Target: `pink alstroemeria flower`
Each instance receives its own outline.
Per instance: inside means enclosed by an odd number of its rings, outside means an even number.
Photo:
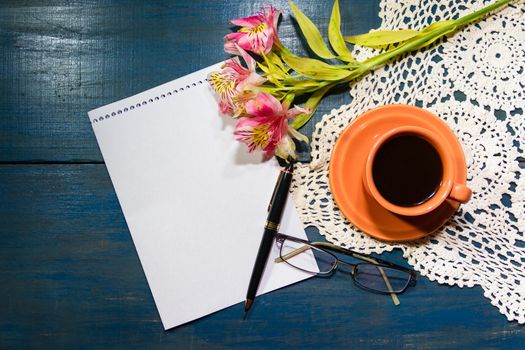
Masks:
[[[310,111],[304,108],[296,107],[289,109],[281,104],[274,96],[266,93],[259,93],[255,98],[246,103],[246,112],[252,116],[240,118],[235,130],[234,135],[237,140],[246,144],[250,152],[258,148],[264,150],[267,156],[270,156],[274,153],[283,159],[296,158],[294,138],[305,141],[307,141],[306,137],[288,125],[288,121],[303,113],[309,113]]]
[[[264,83],[267,80],[256,73],[256,61],[245,51],[238,46],[237,49],[243,58],[248,68],[242,66],[238,56],[228,60],[222,67],[221,72],[213,72],[209,74],[208,79],[212,87],[219,95],[219,107],[222,113],[229,114],[235,118],[245,114],[245,102],[254,97],[255,93],[251,90]]]
[[[224,50],[228,53],[239,55],[238,46],[245,50],[260,55],[262,51],[267,55],[272,48],[274,43],[277,39],[277,24],[280,12],[270,6],[268,10],[262,9],[257,15],[249,17],[232,20],[231,23],[241,27],[237,32],[231,33],[225,36]]]

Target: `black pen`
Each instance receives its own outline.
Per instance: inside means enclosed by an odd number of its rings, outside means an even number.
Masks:
[[[278,233],[279,227],[286,202],[291,182],[294,167],[293,163],[289,163],[286,167],[282,169],[279,176],[272,195],[268,209],[268,215],[263,235],[255,262],[249,284],[246,299],[243,319],[245,319],[248,312],[255,298],[271,249],[275,234]]]

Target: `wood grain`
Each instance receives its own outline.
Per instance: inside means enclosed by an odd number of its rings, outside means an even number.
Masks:
[[[0,309],[0,348],[99,348],[261,349],[306,348],[406,349],[519,348],[525,341],[525,328],[507,321],[483,296],[480,288],[466,289],[446,287],[420,277],[416,287],[400,297],[401,305],[395,308],[390,298],[365,292],[353,286],[349,275],[340,271],[330,278],[316,278],[276,291],[257,299],[248,320],[242,321],[243,306],[239,304],[168,332],[164,332],[105,166],[101,165],[32,165],[0,166]],[[397,252],[388,257],[402,263],[402,256]],[[309,235],[315,239],[316,232],[309,230]]]
[[[231,31],[230,19],[251,15],[259,10],[265,2],[229,1],[153,1],[125,0],[117,3],[112,1],[84,1],[80,2],[60,1],[43,2],[35,1],[3,1],[0,12],[0,161],[103,161],[87,118],[87,111],[137,93],[225,59],[226,55],[222,50],[223,36]],[[345,34],[364,32],[378,25],[378,0],[341,0],[343,26]],[[305,53],[304,43],[297,39],[296,24],[291,18],[287,0],[279,0],[270,2],[284,12],[279,31],[282,41],[296,53]],[[329,2],[314,0],[299,0],[295,3],[313,18],[325,34],[331,9]],[[323,102],[317,117],[341,104],[351,102],[348,93],[343,90]],[[306,134],[311,133],[313,122],[303,129]]]
[[[167,332],[163,330],[129,233],[87,117],[87,111],[181,76],[224,59],[222,37],[230,31],[229,19],[251,15],[267,1],[125,1],[3,0],[0,6],[0,349],[143,348],[207,349],[330,348],[383,349],[522,348],[525,340],[525,328],[509,322],[484,298],[480,288],[463,289],[441,286],[420,277],[417,287],[400,297],[401,305],[395,308],[390,298],[369,294],[354,287],[347,275],[341,272],[328,279],[312,279],[258,298],[249,319],[243,323],[240,304]],[[344,34],[358,34],[378,26],[378,0],[340,0]],[[286,0],[275,0],[270,3],[284,11],[279,33],[285,44],[297,53],[305,53],[304,41],[297,40],[296,23],[291,19]],[[296,4],[326,33],[332,1],[316,0],[295,0]],[[315,119],[305,126],[307,136],[321,115],[351,100],[345,88],[324,100]],[[404,262],[398,251],[389,258]],[[312,239],[319,235],[313,230],[307,230]]]

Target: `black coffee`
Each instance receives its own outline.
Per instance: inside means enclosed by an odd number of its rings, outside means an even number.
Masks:
[[[442,180],[443,168],[440,156],[434,147],[429,142],[417,136],[408,134],[398,136],[388,140],[380,147],[373,162],[372,175],[376,186],[381,195],[388,201],[396,205],[408,207],[418,205],[424,202],[435,194]]]

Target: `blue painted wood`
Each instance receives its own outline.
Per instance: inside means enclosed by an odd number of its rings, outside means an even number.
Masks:
[[[520,348],[525,341],[525,328],[507,321],[483,296],[480,288],[463,289],[448,287],[420,278],[416,287],[400,297],[401,305],[396,308],[389,297],[371,294],[354,287],[348,275],[340,272],[328,279],[318,278],[308,280],[258,298],[247,321],[242,321],[243,306],[239,304],[168,332],[164,332],[104,164],[94,165],[28,165],[0,166],[0,321],[0,349],[36,347],[57,349],[88,348],[265,349],[271,348],[408,349]],[[402,256],[398,252],[388,255],[392,260],[402,262]],[[309,233],[313,239],[316,233],[309,229]]]
[[[248,321],[241,321],[242,305],[237,305],[168,332],[164,332],[107,172],[102,162],[86,113],[90,109],[139,92],[223,59],[222,38],[229,30],[228,19],[250,15],[260,8],[262,1],[140,1],[136,0],[71,2],[63,0],[48,2],[8,0],[0,3],[0,349],[23,348],[176,348],[187,349],[348,348],[370,349],[501,348],[522,348],[525,336],[524,328],[509,322],[483,297],[480,288],[464,289],[445,287],[421,278],[416,288],[401,297],[401,306],[395,308],[389,298],[370,294],[355,288],[345,274],[339,273],[329,279],[311,279],[257,299]],[[378,26],[378,0],[340,0],[344,31],[349,34],[359,33]],[[279,33],[284,43],[298,53],[305,52],[304,44],[296,39],[296,29],[285,0],[276,0],[271,3],[285,12]],[[297,4],[326,32],[331,2],[315,0],[296,0]],[[316,118],[350,99],[346,92],[339,92],[325,99]],[[81,160],[87,164],[9,164],[29,161],[67,163]],[[394,261],[403,262],[399,252],[388,254]],[[310,134],[315,120],[305,127],[305,133]],[[313,238],[317,233],[310,229],[307,233]]]
[[[142,1],[138,0],[73,2],[62,0],[47,4],[36,1],[16,1],[2,1],[0,14],[0,161],[42,160],[65,161],[78,160],[103,161],[86,115],[89,110],[142,91],[225,59],[226,55],[222,50],[223,36],[232,30],[228,20],[253,14],[266,2],[230,1]],[[379,25],[377,0],[341,0],[343,31],[348,34],[364,32]],[[283,42],[296,53],[304,53],[304,44],[297,39],[296,24],[292,21],[286,0],[277,0],[270,3],[284,12],[279,34]],[[331,9],[327,2],[312,0],[300,0],[295,3],[313,18],[325,34]],[[317,116],[349,100],[347,93],[340,92],[323,103]],[[310,123],[303,131],[308,134],[314,124]]]

